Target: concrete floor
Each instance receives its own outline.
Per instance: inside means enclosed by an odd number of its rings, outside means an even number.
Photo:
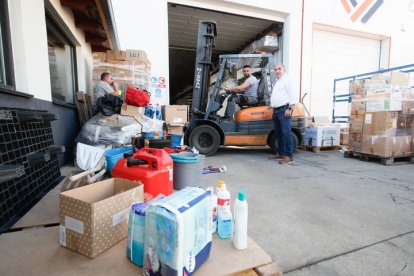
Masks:
[[[228,172],[202,175],[202,186],[216,185],[219,179],[225,180],[234,200],[239,188],[245,188],[249,209],[249,223],[248,234],[254,240],[280,265],[286,275],[414,275],[414,164],[384,166],[376,162],[366,162],[355,159],[347,159],[339,152],[316,153],[300,151],[295,155],[295,163],[290,166],[283,166],[274,161],[268,159],[271,153],[269,149],[259,148],[252,149],[227,148],[219,150],[216,155],[206,158],[205,165],[226,166]]]

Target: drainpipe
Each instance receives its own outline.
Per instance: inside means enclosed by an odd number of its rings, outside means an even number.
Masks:
[[[304,1],[306,0],[302,0],[302,14],[301,31],[301,40],[300,64],[300,83],[299,92],[300,90],[299,101],[300,101],[302,97],[302,71],[303,47],[303,38],[304,20]]]

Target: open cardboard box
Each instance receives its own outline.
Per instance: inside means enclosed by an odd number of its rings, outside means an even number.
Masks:
[[[139,183],[117,178],[113,178],[64,192],[60,193],[60,244],[65,247],[91,258],[94,258],[127,237],[128,227],[128,218],[130,207],[133,203],[143,202],[143,185]]]

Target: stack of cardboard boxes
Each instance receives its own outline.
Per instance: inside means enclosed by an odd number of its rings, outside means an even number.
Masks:
[[[351,83],[351,91],[353,100],[351,104],[350,130],[349,141],[349,151],[353,152],[369,154],[381,157],[409,156],[413,154],[412,139],[414,131],[414,89],[409,88],[409,75],[405,73],[395,72],[388,72],[374,75],[368,80],[357,80]]]
[[[164,120],[168,127],[168,133],[171,134],[179,135],[183,135],[183,129],[184,125],[188,122],[189,110],[189,106],[187,105],[164,105],[166,106],[162,106],[162,113]]]
[[[138,88],[142,90],[149,90],[150,86],[151,64],[145,52],[140,50],[127,50],[125,51],[108,51],[105,53],[93,53],[93,62],[94,66],[92,79],[95,81],[99,81],[100,77],[103,72],[110,72],[113,76],[114,80],[125,87],[129,86]]]

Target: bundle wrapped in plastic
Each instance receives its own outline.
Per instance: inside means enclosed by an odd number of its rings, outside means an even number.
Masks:
[[[111,116],[105,116],[101,114],[98,114],[85,123],[76,140],[78,142],[94,146],[99,145],[104,145],[106,146],[111,145],[114,147],[120,147],[131,144],[131,138],[141,133],[142,126],[132,117],[115,114]]]

